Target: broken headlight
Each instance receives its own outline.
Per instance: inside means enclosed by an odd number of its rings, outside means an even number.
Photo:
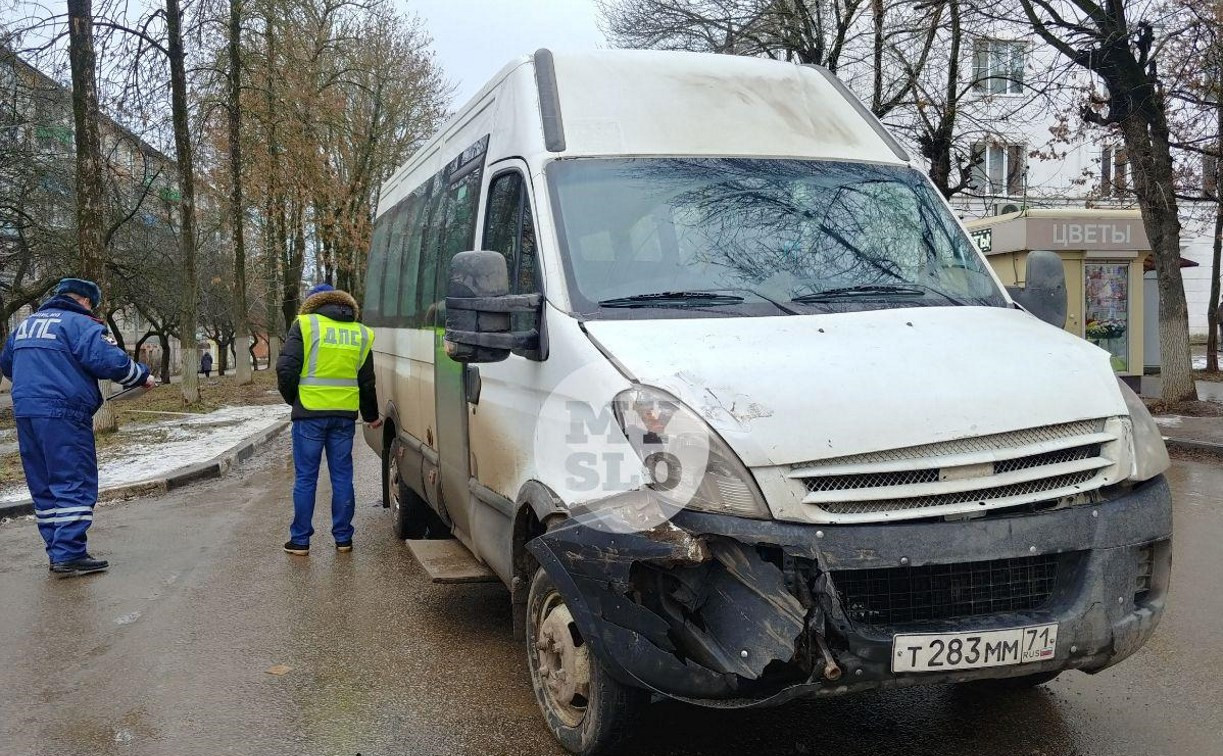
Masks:
[[[720,436],[698,415],[676,398],[656,388],[637,385],[618,394],[612,403],[617,421],[643,466],[645,485],[673,506],[709,512],[756,518],[769,518],[763,498],[751,474]]]
[[[1130,416],[1133,432],[1133,462],[1129,479],[1133,481],[1143,481],[1153,478],[1167,470],[1170,465],[1170,461],[1160,429],[1141,400],[1127,384],[1117,379]]]

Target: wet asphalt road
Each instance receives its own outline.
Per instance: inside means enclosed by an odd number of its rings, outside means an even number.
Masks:
[[[104,506],[92,531],[92,550],[115,563],[107,575],[70,580],[48,578],[38,534],[30,521],[0,526],[0,753],[25,755],[190,754],[560,754],[542,725],[525,671],[524,652],[512,639],[507,594],[497,585],[445,586],[431,584],[390,532],[389,516],[378,506],[378,461],[362,447],[358,454],[357,549],[337,555],[329,543],[326,506],[317,511],[314,553],[304,560],[281,553],[290,511],[287,439],[282,439],[234,476],[163,496]],[[1223,502],[1223,466],[1178,461],[1171,475],[1177,495],[1174,586],[1170,609],[1153,641],[1134,658],[1095,677],[1073,672],[1033,692],[987,697],[954,689],[915,689],[808,702],[757,712],[706,712],[671,703],[650,707],[627,754],[941,754],[1223,756]],[[292,668],[280,677],[265,672],[276,664]]]

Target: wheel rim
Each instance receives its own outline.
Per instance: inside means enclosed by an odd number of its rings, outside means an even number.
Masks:
[[[388,487],[392,508],[397,516],[401,508],[401,479],[399,466],[398,449],[393,444],[390,451],[391,456],[388,467]]]
[[[558,592],[553,591],[548,594],[534,617],[533,671],[536,677],[536,688],[540,691],[545,704],[566,726],[574,727],[580,724],[586,713],[590,692],[590,658],[588,646],[581,637],[571,613]]]

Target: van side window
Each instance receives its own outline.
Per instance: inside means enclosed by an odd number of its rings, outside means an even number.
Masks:
[[[422,183],[393,209],[383,214],[376,224],[373,236],[380,241],[372,245],[368,281],[367,311],[376,313],[380,325],[405,328],[434,328],[446,284],[450,259],[459,252],[472,249],[483,169],[489,138],[485,136],[470,146]]]
[[[404,313],[401,294],[401,288],[405,266],[404,262],[407,230],[415,213],[414,197],[408,196],[396,206],[390,230],[386,267],[384,275],[380,315],[390,326],[398,326]]]
[[[537,274],[536,243],[531,208],[522,173],[511,171],[494,178],[490,186],[482,248],[502,253],[506,258],[512,294],[531,293],[539,291]],[[536,326],[535,315],[528,313],[513,314],[512,329],[527,330]]]
[[[522,178],[520,173],[515,171],[502,174],[494,178],[489,189],[482,248],[486,250],[500,252],[506,259],[507,268],[511,274],[511,282],[514,278],[515,262],[518,250],[518,225],[521,208],[521,198]]]
[[[420,243],[424,219],[427,212],[427,196],[419,190],[411,196],[413,211],[411,219],[405,224],[404,230],[401,281],[399,289],[399,303],[398,316],[395,323],[395,327],[409,327],[417,312],[417,294],[420,257]]]
[[[436,304],[435,294],[439,244],[442,226],[442,212],[440,207],[444,192],[439,189],[440,179],[436,174],[428,183],[426,187],[428,194],[427,216],[422,227],[418,279],[412,325],[418,328],[432,328],[434,324]]]
[[[365,280],[365,291],[363,307],[363,321],[370,325],[379,325],[381,320],[381,283],[385,272],[390,223],[393,213],[387,212],[375,224],[371,242],[371,247]]]
[[[534,293],[540,291],[537,274],[536,236],[534,231],[532,211],[529,199],[524,189],[522,196],[522,208],[519,249],[519,255],[513,280],[514,284],[513,293]],[[535,317],[520,313],[512,317]]]
[[[444,208],[445,221],[438,278],[438,298],[444,298],[449,276],[450,262],[457,253],[473,249],[475,242],[475,228],[479,207],[480,188],[482,181],[483,167],[482,162],[463,172],[451,182],[446,193]]]

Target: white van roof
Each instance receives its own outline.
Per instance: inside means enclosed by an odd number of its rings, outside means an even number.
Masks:
[[[842,83],[822,68],[741,56],[665,51],[611,50],[534,56],[542,107],[548,95],[541,72],[550,57],[555,69],[555,87],[566,155],[694,155],[804,157],[904,163],[909,157]]]
[[[696,156],[831,159],[906,164],[911,160],[903,148],[840,80],[823,68],[755,58],[691,52],[625,50],[554,53],[544,48],[507,64],[427,142],[383,184],[379,212],[384,212],[415,186],[408,177],[426,177],[494,126],[507,134],[509,153],[530,159],[589,156]],[[505,106],[489,107],[494,97],[511,91]]]

